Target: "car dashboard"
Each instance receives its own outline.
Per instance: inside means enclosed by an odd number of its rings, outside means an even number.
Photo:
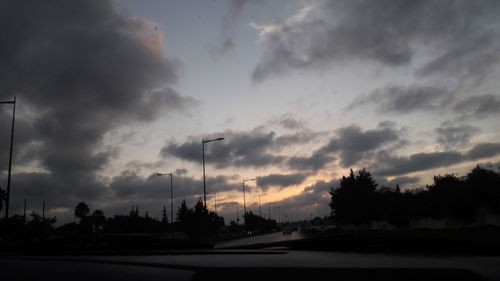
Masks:
[[[284,249],[271,249],[269,250],[236,250],[170,251],[139,253],[92,253],[51,256],[34,255],[8,256],[0,256],[0,271],[7,280],[119,280],[249,280],[255,281],[266,280],[307,280],[307,278],[324,278],[332,280],[500,280],[500,257],[492,256],[453,256],[374,254],[307,251],[291,251]]]

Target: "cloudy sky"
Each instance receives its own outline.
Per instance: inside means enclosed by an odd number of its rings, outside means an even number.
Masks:
[[[169,205],[170,178],[156,176],[156,172],[173,172],[175,205],[185,198],[190,206],[202,195],[201,138],[224,137],[223,141],[208,143],[206,149],[207,190],[217,193],[218,212],[228,221],[235,219],[237,206],[242,214],[242,178],[256,178],[256,182],[247,182],[247,208],[259,213],[258,195],[262,193],[263,214],[268,215],[270,202],[279,207],[286,220],[328,215],[329,189],[351,169],[367,168],[382,185],[415,188],[431,182],[433,175],[447,173],[463,174],[478,163],[497,169],[500,164],[500,81],[500,2],[496,1],[369,0],[265,1],[261,0],[163,1],[1,1],[0,7],[0,98],[5,101],[17,96],[16,128],[11,203],[13,213],[20,213],[24,198],[28,199],[28,209],[39,211],[45,199],[49,215],[56,215],[62,223],[73,220],[73,207],[81,200],[109,215],[128,212],[133,204],[155,216],[159,216],[163,205]],[[0,154],[1,186],[5,189],[12,105],[0,107],[0,128],[3,132]],[[208,194],[209,208],[213,209],[214,197]]]

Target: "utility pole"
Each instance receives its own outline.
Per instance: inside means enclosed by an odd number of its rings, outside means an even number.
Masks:
[[[10,145],[9,163],[8,170],[7,194],[6,203],[5,207],[6,205],[5,218],[7,219],[9,215],[10,197],[11,178],[12,162],[13,148],[15,117],[16,101],[16,97],[14,97],[13,101],[6,101],[0,102],[0,104],[13,104],[13,113],[11,130]]]

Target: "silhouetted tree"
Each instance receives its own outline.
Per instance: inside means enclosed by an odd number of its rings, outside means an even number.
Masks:
[[[183,200],[181,204],[178,208],[177,216],[177,220],[182,224],[188,221],[189,221],[192,216],[192,210],[189,209],[186,204],[185,200]]]
[[[4,205],[3,202],[5,202],[7,198],[7,192],[0,187],[0,213],[2,210]]]
[[[438,175],[434,177],[434,182],[426,187],[402,192],[397,184],[395,189],[387,187],[376,189],[377,185],[368,172],[362,169],[357,176],[351,169],[350,175],[342,178],[337,189],[332,189],[330,193],[332,197],[330,205],[333,215],[338,223],[345,224],[355,224],[366,223],[372,220],[383,220],[397,226],[407,226],[412,219],[432,218],[448,221],[452,220],[458,222],[471,222],[486,213],[497,215],[500,214],[500,173],[477,166],[464,177],[460,178],[453,174]]]
[[[374,196],[377,185],[373,179],[370,173],[364,169],[359,171],[357,177],[351,169],[349,177],[343,176],[340,182],[339,187],[335,189],[331,189],[330,193],[332,197],[330,205],[332,213],[337,221],[343,224],[360,224],[370,222],[374,217]]]
[[[98,231],[102,228],[106,221],[106,217],[104,215],[103,211],[99,210],[95,210],[90,217],[92,224],[95,230]]]
[[[195,205],[193,209],[188,208],[184,199],[181,205],[178,209],[177,215],[177,219],[179,222],[182,229],[187,232],[190,236],[197,237],[205,237],[214,234],[220,227],[224,225],[224,221],[222,217],[217,216],[214,212],[209,212],[207,208],[204,205],[200,198]]]
[[[164,224],[168,224],[167,212],[166,209],[165,205],[163,206],[162,215],[162,223]]]
[[[90,211],[89,207],[85,202],[81,202],[76,205],[74,213],[75,217],[79,218],[81,223],[85,218]]]
[[[474,189],[475,197],[480,208],[485,210],[493,214],[500,214],[500,173],[480,167],[478,164],[471,172],[467,174],[465,182],[469,189]]]
[[[255,232],[269,232],[276,228],[277,224],[275,220],[267,219],[263,217],[257,215],[250,211],[251,212],[247,212],[244,216],[245,220],[245,228],[249,230],[251,230]]]

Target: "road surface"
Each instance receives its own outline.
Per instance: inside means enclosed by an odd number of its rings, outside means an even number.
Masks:
[[[290,234],[284,234],[281,232],[276,232],[268,234],[261,235],[248,237],[245,238],[217,243],[214,248],[216,249],[220,249],[238,247],[242,247],[250,245],[261,244],[265,244],[285,241],[298,240],[306,238],[297,231],[294,231]]]

